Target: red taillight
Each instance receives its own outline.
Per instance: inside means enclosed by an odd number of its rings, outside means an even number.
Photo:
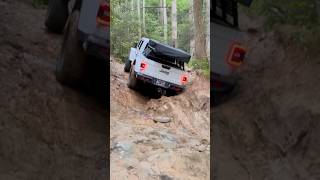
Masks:
[[[147,63],[143,62],[140,64],[140,70],[143,71],[147,68]]]
[[[187,84],[188,80],[188,79],[187,75],[182,75],[180,79],[182,85],[183,85]]]
[[[242,47],[239,43],[234,43],[231,47],[231,49],[227,60],[228,64],[229,64],[233,67],[237,67],[241,65],[243,62],[245,57],[246,51],[246,49]]]
[[[97,15],[97,24],[103,26],[109,26],[110,22],[110,8],[108,3],[104,2],[102,4],[101,2]]]

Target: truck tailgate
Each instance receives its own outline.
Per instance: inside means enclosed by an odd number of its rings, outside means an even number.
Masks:
[[[184,71],[181,70],[170,66],[166,65],[150,60],[145,60],[145,61],[147,64],[147,68],[143,71],[141,72],[144,74],[161,80],[172,83],[177,85],[181,85],[181,83],[180,78]],[[138,67],[140,67],[139,65]]]

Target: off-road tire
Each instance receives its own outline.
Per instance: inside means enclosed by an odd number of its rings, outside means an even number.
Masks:
[[[87,56],[82,48],[77,34],[79,17],[79,11],[74,11],[69,18],[65,29],[64,36],[59,57],[57,62],[56,69],[56,79],[63,84],[68,85],[78,85],[83,79],[85,74],[86,68]]]
[[[68,18],[68,7],[67,0],[49,0],[48,5],[48,7],[46,16],[45,25],[49,31],[56,33],[62,33],[63,30],[65,25]]]
[[[130,72],[128,80],[128,84],[127,84],[130,89],[137,89],[138,85],[138,81],[135,75],[134,70],[132,65],[130,71]]]
[[[131,66],[131,61],[128,59],[125,64],[124,68],[124,72],[130,72]]]
[[[233,86],[229,88],[228,91],[222,92],[211,92],[211,94],[210,92],[211,98],[210,106],[217,106],[221,104],[226,103],[228,101],[233,99],[237,95],[239,91],[239,87],[234,85],[231,85]]]

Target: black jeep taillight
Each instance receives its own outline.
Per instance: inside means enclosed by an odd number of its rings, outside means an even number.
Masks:
[[[100,4],[99,9],[97,15],[97,24],[103,26],[109,26],[110,24],[110,8],[108,3],[104,1],[101,3]]]

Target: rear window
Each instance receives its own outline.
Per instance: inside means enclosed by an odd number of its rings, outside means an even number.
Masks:
[[[214,22],[227,26],[235,28],[238,28],[238,12],[237,1],[235,0],[212,0],[211,7],[211,21]]]
[[[171,58],[167,57],[169,58],[164,59],[153,55],[152,50],[152,49],[147,43],[147,45],[144,51],[143,50],[143,55],[147,57],[149,59],[162,64],[179,69],[184,70],[184,63],[183,61],[179,61],[175,59]]]

